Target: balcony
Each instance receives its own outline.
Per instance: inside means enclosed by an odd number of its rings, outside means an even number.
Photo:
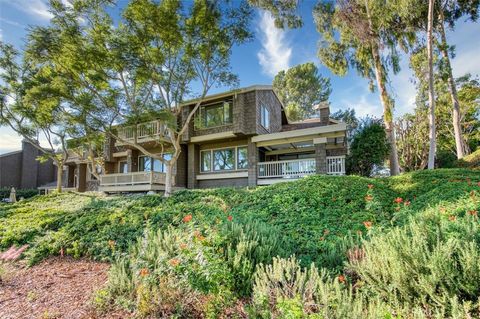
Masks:
[[[258,185],[265,185],[288,180],[295,180],[310,175],[316,174],[316,160],[312,158],[310,159],[305,159],[263,162],[258,163]],[[326,171],[328,175],[345,175],[345,156],[333,156],[326,158]]]
[[[122,192],[145,191],[153,191],[164,190],[165,180],[165,173],[155,172],[140,172],[123,173],[100,175],[100,183],[99,190],[106,192]]]
[[[117,133],[119,138],[130,142],[142,143],[156,141],[161,140],[165,140],[165,137],[169,135],[166,125],[158,120],[142,123],[137,125],[121,127],[117,128]],[[116,141],[116,146],[124,145],[127,144],[119,140]]]

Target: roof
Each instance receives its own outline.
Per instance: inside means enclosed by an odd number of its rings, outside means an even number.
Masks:
[[[4,157],[20,153],[23,151],[21,150],[16,150],[18,151],[7,152],[9,153],[0,154],[0,157]]]
[[[321,126],[328,126],[324,124],[321,124],[321,119],[317,117],[316,118],[312,118],[306,119],[301,121],[291,122],[282,126],[282,131],[289,131],[301,129],[314,127]],[[328,125],[344,123],[330,118],[329,120],[329,124]]]
[[[236,94],[244,93],[252,91],[261,90],[269,90],[273,91],[273,87],[270,85],[254,85],[246,87],[240,88],[239,88],[224,92],[222,92],[205,96],[203,99],[199,98],[195,98],[184,102],[180,105],[189,105],[200,101],[203,102],[228,96]],[[280,98],[279,100],[277,95],[277,98],[280,102],[281,104]],[[283,108],[283,103],[282,106]]]

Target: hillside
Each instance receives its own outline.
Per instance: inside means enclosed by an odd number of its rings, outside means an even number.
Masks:
[[[112,285],[112,277],[107,290],[129,300],[132,289],[138,292],[138,283],[129,279],[136,271],[153,272],[163,279],[164,270],[173,275],[158,264],[164,257],[166,265],[186,262],[198,271],[207,271],[204,282],[197,282],[199,273],[191,274],[183,268],[174,267],[175,275],[186,280],[185,286],[208,299],[213,298],[224,307],[223,302],[216,299],[219,293],[225,298],[224,291],[230,291],[228,301],[235,296],[259,295],[259,270],[253,275],[256,264],[271,263],[273,256],[287,257],[295,255],[301,266],[309,266],[311,262],[328,273],[325,278],[340,278],[331,284],[362,282],[368,286],[370,278],[382,277],[383,284],[398,280],[372,271],[382,261],[371,259],[372,255],[365,252],[383,249],[382,253],[396,259],[389,236],[412,236],[420,226],[426,231],[424,242],[430,242],[435,237],[429,237],[430,229],[446,227],[445,241],[449,242],[454,238],[476,243],[480,242],[477,213],[480,208],[480,171],[456,169],[417,172],[386,179],[372,179],[350,176],[313,176],[302,180],[253,189],[229,189],[182,191],[167,199],[155,195],[143,196],[103,196],[92,194],[62,194],[37,197],[12,205],[0,205],[0,247],[2,251],[13,245],[30,244],[25,257],[32,264],[52,255],[66,254],[75,257],[87,257],[97,260],[115,262],[110,276],[125,276],[123,283],[130,282],[129,288]],[[454,305],[424,300],[418,303],[404,299],[397,292],[394,311],[386,298],[376,300],[380,308],[392,314],[424,304],[452,313]],[[146,309],[139,303],[142,295],[129,302],[123,301],[123,306],[148,315],[158,310]],[[179,250],[167,247],[184,239],[188,241],[183,244],[195,255],[186,255],[183,246]],[[210,262],[208,272],[196,258],[200,254]],[[468,292],[462,291],[462,298],[480,290],[478,284]],[[119,305],[119,300],[109,300],[105,292],[105,300]],[[377,295],[375,289],[369,289],[368,296]],[[444,288],[452,298],[453,288]],[[273,311],[281,311],[281,301]],[[161,245],[167,254],[157,251]],[[135,245],[136,238],[145,237]],[[391,263],[382,265],[387,270]],[[470,230],[459,232],[466,227]]]

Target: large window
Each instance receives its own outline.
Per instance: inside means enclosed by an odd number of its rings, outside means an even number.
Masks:
[[[127,173],[128,171],[128,163],[126,161],[122,161],[120,162],[119,163],[119,173]]]
[[[160,160],[145,156],[139,156],[138,161],[139,159],[139,171],[142,171],[149,172],[153,170],[155,172],[161,172],[165,173],[166,171],[166,165],[160,161]],[[164,159],[169,160],[171,159],[171,154],[164,154]]]
[[[199,116],[196,122],[196,128],[207,128],[220,126],[232,123],[232,101],[226,101],[217,104],[202,106],[200,108]]]
[[[238,147],[226,148],[221,149],[205,150],[201,151],[200,155],[201,159],[201,172],[220,171],[226,171],[247,169],[248,167],[247,147],[243,146]]]
[[[269,129],[270,127],[270,117],[268,108],[266,106],[262,105],[261,108],[261,124],[264,128]]]

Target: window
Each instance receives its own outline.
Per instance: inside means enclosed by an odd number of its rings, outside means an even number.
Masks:
[[[201,170],[202,172],[206,172],[211,171],[211,160],[212,162],[211,154],[211,150],[207,150],[209,151],[201,151]]]
[[[232,101],[226,101],[217,104],[204,106],[200,106],[200,116],[199,121],[196,122],[197,128],[206,128],[220,126],[232,123]]]
[[[126,161],[122,161],[120,162],[119,163],[119,173],[127,173],[128,171],[128,165]]]
[[[264,128],[269,129],[270,125],[270,121],[269,110],[263,104],[261,107],[261,124]]]
[[[160,172],[165,173],[166,171],[166,166],[163,162],[158,159],[154,159],[146,156],[139,156],[139,171],[151,172],[153,168],[154,173],[155,172]],[[171,154],[164,154],[164,159],[166,160],[170,160],[171,158]]]
[[[246,169],[248,166],[247,147],[238,147],[237,150],[237,169]]]
[[[200,151],[200,168],[201,172],[219,171],[248,169],[248,165],[247,146],[239,146],[230,148],[222,149],[204,150]]]
[[[235,152],[233,148],[232,149],[228,149],[214,150],[213,153],[213,167],[214,171],[228,170],[232,170],[235,169],[235,158],[234,160]]]

